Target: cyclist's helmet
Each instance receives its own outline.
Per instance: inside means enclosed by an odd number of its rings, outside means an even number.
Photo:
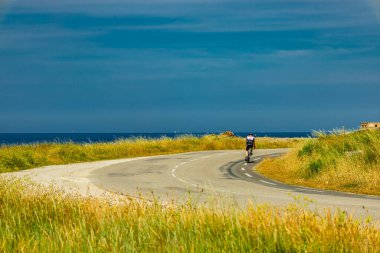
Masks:
[[[250,133],[247,135],[252,136],[253,136],[253,133]]]

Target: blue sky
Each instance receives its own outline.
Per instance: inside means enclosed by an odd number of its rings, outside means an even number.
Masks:
[[[362,121],[380,120],[380,1],[334,0],[194,0],[111,0],[53,1],[43,0],[3,1],[0,5],[0,132],[166,132],[177,131],[192,132],[233,130],[238,131],[304,131],[342,127],[355,128]]]

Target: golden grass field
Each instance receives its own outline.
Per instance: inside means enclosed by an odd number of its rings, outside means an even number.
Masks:
[[[261,173],[271,178],[287,183],[325,189],[358,193],[380,195],[380,131],[356,131],[358,132],[345,133],[339,132],[329,135],[325,135],[321,134],[318,138],[306,140],[306,143],[301,143],[288,154],[280,158],[266,160],[258,166],[257,170]]]
[[[63,196],[53,191],[42,190],[37,187],[26,186],[21,182],[0,180],[0,252],[380,252],[380,231],[368,220],[355,220],[344,212],[332,212],[328,210],[321,213],[304,208],[305,201],[299,200],[285,208],[265,206],[251,206],[242,210],[232,204],[223,206],[199,205],[190,200],[183,204],[173,203],[163,206],[157,202],[127,200],[114,205],[100,199]]]
[[[93,143],[89,144],[61,143],[42,143],[29,145],[9,146],[4,146],[0,147],[0,172],[10,172],[49,165],[53,165],[92,161],[114,159],[177,153],[185,152],[211,150],[245,149],[245,142],[244,138],[226,136],[222,134],[220,135],[208,135],[200,138],[192,136],[183,136],[178,138],[142,139],[144,138],[132,139],[124,139],[109,143]],[[287,139],[271,138],[257,138],[257,148],[277,148],[292,147],[303,140],[302,139],[292,138]]]

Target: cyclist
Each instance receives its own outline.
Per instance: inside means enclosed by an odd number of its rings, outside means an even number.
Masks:
[[[252,154],[252,149],[255,149],[256,148],[255,143],[255,135],[254,137],[253,133],[249,133],[247,137],[246,138],[246,147],[247,155],[248,157],[248,153],[249,151],[251,156]]]

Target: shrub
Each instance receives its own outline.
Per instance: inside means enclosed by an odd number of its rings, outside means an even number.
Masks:
[[[308,168],[310,173],[308,174],[311,176],[318,173],[322,170],[323,166],[323,163],[321,159],[319,159],[315,161],[314,160],[309,163]]]

